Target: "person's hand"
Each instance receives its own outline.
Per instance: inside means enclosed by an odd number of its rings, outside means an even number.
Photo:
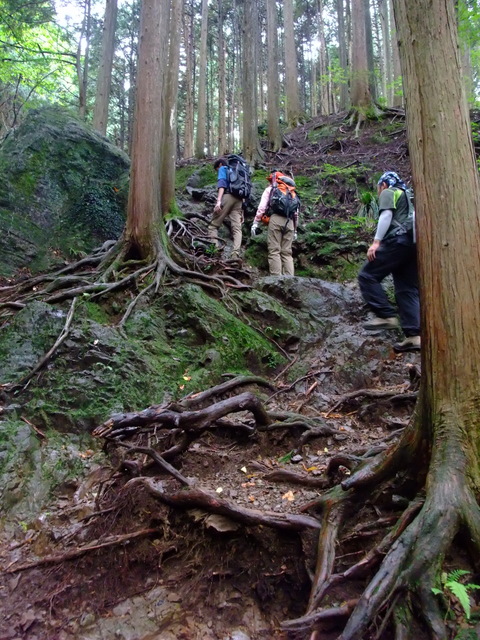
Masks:
[[[380,241],[376,240],[374,240],[374,241],[367,251],[367,257],[368,261],[372,261],[375,260],[376,256],[376,252],[378,248],[380,245]]]
[[[256,222],[254,221],[251,227],[251,237],[255,237],[256,236],[256,232],[258,228],[258,222]]]
[[[216,213],[220,212],[222,207],[221,204],[222,203],[216,202],[214,209],[214,213]]]

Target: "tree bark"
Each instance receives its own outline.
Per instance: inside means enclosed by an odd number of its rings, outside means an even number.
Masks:
[[[478,329],[480,306],[480,255],[478,245],[480,234],[480,198],[478,174],[463,83],[453,5],[445,0],[434,0],[428,12],[424,1],[399,0],[395,7],[407,108],[407,127],[416,197],[420,283],[422,300],[422,375],[424,411],[431,419],[434,439],[434,464],[445,468],[440,459],[435,461],[435,452],[445,447],[445,440],[458,437],[463,446],[465,457],[464,463],[472,488],[480,489],[480,467],[478,457],[480,414],[474,410],[480,403],[480,336]],[[428,66],[434,63],[436,74],[429,77]]]
[[[141,11],[138,76],[137,80],[135,113],[133,132],[132,160],[125,240],[128,252],[141,258],[152,258],[156,256],[159,248],[159,233],[161,218],[161,207],[159,178],[161,166],[161,147],[163,126],[162,111],[162,99],[164,79],[164,49],[167,38],[166,29],[170,7],[170,0],[144,0]]]
[[[255,54],[255,22],[257,18],[257,13],[256,0],[244,0],[243,33],[243,73],[242,77],[243,99],[243,143],[242,145],[244,158],[250,163],[254,163],[262,157],[258,136],[257,93]]]
[[[351,101],[354,108],[365,112],[372,103],[372,99],[369,86],[369,76],[367,51],[365,5],[364,0],[352,0],[352,59],[351,72],[352,76],[351,85]]]
[[[278,30],[277,7],[276,0],[266,0],[267,20],[267,45],[268,67],[267,77],[268,125],[268,137],[271,149],[277,152],[281,147],[282,143],[282,139],[279,122],[279,95],[280,91],[279,80],[279,64],[278,43],[277,28]]]
[[[117,13],[117,0],[106,0],[105,16],[103,28],[100,64],[97,77],[96,94],[93,121],[93,127],[98,130],[101,134],[106,135],[111,84],[113,60],[115,47],[115,37]]]

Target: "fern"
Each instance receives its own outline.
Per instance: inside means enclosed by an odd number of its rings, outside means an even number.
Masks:
[[[449,581],[445,583],[445,588],[450,590],[460,603],[465,613],[467,620],[470,619],[471,610],[470,609],[470,602],[468,592],[466,587],[463,583],[455,581]]]
[[[448,574],[442,573],[441,578],[441,582],[443,586],[443,590],[436,588],[432,588],[432,592],[436,595],[442,595],[447,589],[456,598],[464,610],[465,616],[469,621],[471,613],[469,594],[470,590],[480,589],[480,585],[469,583],[465,585],[460,580],[461,577],[470,573],[468,570],[456,569]]]
[[[447,575],[442,573],[442,582],[446,585],[448,581],[449,582],[459,582],[460,577],[461,577],[470,573],[469,571],[460,569],[457,569],[452,571]]]

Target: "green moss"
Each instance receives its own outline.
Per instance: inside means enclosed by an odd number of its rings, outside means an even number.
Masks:
[[[82,313],[82,309],[86,317],[100,324],[107,325],[111,323],[112,319],[106,311],[104,307],[99,304],[89,301],[88,298],[81,298],[77,310],[80,313]]]
[[[125,328],[126,336],[112,326],[108,310],[88,300],[82,300],[79,306],[75,324],[64,350],[59,350],[49,366],[43,370],[40,378],[35,377],[25,391],[23,416],[34,417],[38,426],[64,431],[89,430],[116,412],[135,411],[171,398],[179,398],[189,392],[208,387],[220,381],[225,373],[244,374],[251,372],[264,373],[284,362],[284,358],[272,343],[238,318],[235,309],[228,311],[223,303],[208,297],[198,286],[186,285],[167,292],[154,305],[137,308]],[[30,369],[53,343],[64,321],[62,317],[57,318],[53,309],[45,305],[52,315],[37,313],[36,331],[29,335],[24,332],[11,344],[7,334],[0,344],[6,360],[11,356],[9,345],[14,346],[16,355],[26,349],[29,361],[16,362],[16,367],[11,367],[9,380],[18,378]],[[51,325],[51,317],[61,325]],[[27,307],[17,317],[28,312]],[[43,336],[34,349],[35,341]]]
[[[317,127],[313,129],[308,132],[307,138],[309,142],[314,143],[319,141],[324,138],[329,138],[336,134],[336,130],[332,126],[328,125],[322,125],[324,126]]]
[[[180,191],[184,191],[187,183],[192,174],[196,171],[196,167],[187,166],[185,167],[180,167],[176,169],[175,174],[175,189]]]
[[[320,173],[323,180],[343,180],[347,182],[353,182],[356,184],[358,180],[363,182],[365,175],[369,174],[369,168],[361,164],[345,167],[338,167],[325,162]]]
[[[4,272],[14,271],[18,265],[27,265],[31,272],[46,269],[58,260],[58,254],[76,257],[104,240],[118,238],[124,226],[128,187],[128,157],[71,114],[55,107],[31,110],[15,134],[7,138],[0,149],[0,203],[23,223],[15,223],[19,228],[14,239],[15,251],[0,253]],[[7,235],[8,223],[0,217],[0,237]]]
[[[212,164],[203,164],[197,171],[199,178],[200,184],[199,182],[199,187],[202,188],[216,183],[217,179],[217,171],[215,171]]]

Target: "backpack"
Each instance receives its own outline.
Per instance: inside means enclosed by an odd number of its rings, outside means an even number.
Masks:
[[[247,200],[250,197],[252,186],[250,175],[251,175],[250,167],[241,156],[234,154],[230,154],[227,158],[227,166],[229,185],[229,191],[233,196]]]
[[[298,209],[300,205],[300,201],[296,192],[296,186],[294,180],[290,177],[278,171],[272,173],[272,188],[269,201],[268,210],[269,214],[275,213],[282,216],[286,217],[287,221],[293,218],[294,214]]]
[[[414,199],[413,192],[410,188],[405,190],[398,187],[395,188],[394,203],[396,203],[403,192],[406,195],[408,204],[408,213],[400,220],[394,217],[391,224],[397,229],[395,235],[409,234],[413,240],[414,244],[416,242],[415,229],[415,211],[413,199]]]

